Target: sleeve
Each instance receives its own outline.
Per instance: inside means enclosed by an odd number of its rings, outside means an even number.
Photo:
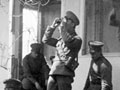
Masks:
[[[32,75],[30,71],[29,64],[28,65],[28,60],[27,55],[23,60],[23,68],[24,76],[29,79],[32,83],[35,83],[36,81],[34,77]]]
[[[42,70],[44,73],[45,79],[47,80],[49,76],[49,73],[50,69],[46,62],[46,61],[43,55],[42,56]]]
[[[81,38],[80,37],[76,35],[77,36],[70,35],[67,31],[63,30],[61,33],[62,38],[65,43],[67,46],[67,47],[72,48],[81,48],[82,42]]]
[[[112,81],[111,83],[112,79],[111,81],[112,77],[112,71],[109,67],[104,64],[102,64],[101,67],[101,80],[102,78],[101,83],[102,87],[101,90],[112,90]]]
[[[58,40],[54,38],[52,38],[53,33],[55,29],[56,28],[51,28],[53,27],[48,26],[42,39],[42,42],[46,44],[50,45],[54,47],[56,47],[56,44]]]

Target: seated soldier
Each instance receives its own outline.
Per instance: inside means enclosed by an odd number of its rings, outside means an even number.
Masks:
[[[112,66],[110,62],[103,56],[101,47],[103,46],[103,43],[98,41],[91,41],[87,44],[89,44],[89,46],[91,57],[92,58],[89,71],[85,86],[83,90],[112,90]]]
[[[25,56],[23,60],[23,67],[24,77],[22,81],[22,85],[25,90],[37,90],[35,89],[39,90],[43,90],[41,89],[45,90],[46,89],[47,79],[48,79],[49,67],[48,67],[44,57],[43,54],[40,53],[41,45],[42,44],[35,43],[31,45],[32,51],[31,49],[31,53]]]

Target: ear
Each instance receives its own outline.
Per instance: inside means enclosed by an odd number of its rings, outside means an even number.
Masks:
[[[75,23],[72,22],[72,27],[75,27]]]

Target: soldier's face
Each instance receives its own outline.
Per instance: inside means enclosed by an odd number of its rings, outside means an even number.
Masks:
[[[69,18],[66,17],[66,15],[63,19],[62,17],[62,21],[60,25],[60,29],[63,29],[68,31],[69,32],[70,32],[74,30],[72,29],[74,25],[73,21]]]
[[[31,55],[34,59],[35,58],[39,55],[35,52],[33,51],[32,50]]]
[[[92,59],[96,60],[100,55],[100,52],[98,51],[92,50],[91,48],[90,52]]]

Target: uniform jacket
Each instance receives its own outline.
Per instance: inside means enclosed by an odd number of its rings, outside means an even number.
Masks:
[[[84,89],[85,90],[112,90],[112,67],[110,63],[108,61],[104,56],[102,56],[97,59],[99,60],[96,60],[96,63],[93,59],[91,62],[91,63],[88,75]]]
[[[42,80],[43,78],[46,79],[48,78],[49,71],[49,67],[48,67],[44,57],[41,53],[37,58],[30,57],[32,56],[29,54],[25,56],[23,60],[23,67],[24,77],[28,78],[30,80],[34,83],[36,82],[39,77],[41,77]]]
[[[69,59],[66,59],[70,56],[73,57],[77,57],[78,55],[78,53],[81,47],[82,41],[80,37],[76,35],[75,31],[72,35],[71,35],[66,32],[62,32],[62,34],[60,38],[59,39],[53,38],[52,39],[52,35],[55,29],[48,26],[47,30],[46,30],[42,40],[43,42],[44,43],[45,43],[56,48],[56,53],[55,57],[53,61],[54,61],[52,67],[51,66],[50,76],[51,74],[54,75],[63,75],[74,76],[74,71],[70,71],[67,67],[66,69],[65,62],[67,60]]]

